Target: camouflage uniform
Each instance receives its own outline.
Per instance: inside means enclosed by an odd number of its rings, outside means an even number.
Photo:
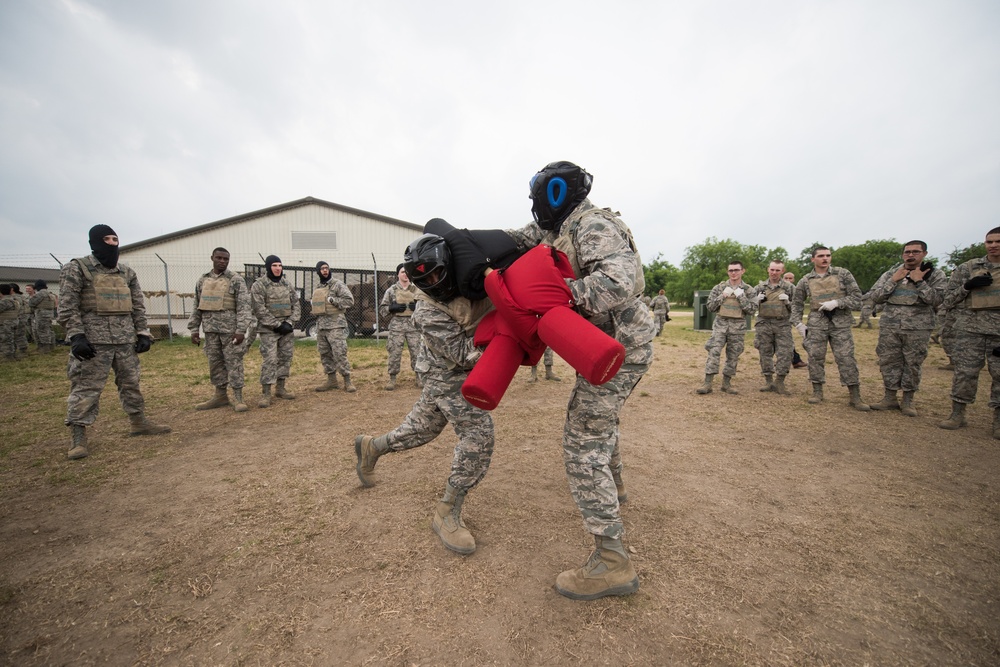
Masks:
[[[19,318],[19,309],[20,303],[14,293],[0,297],[0,351],[6,359],[12,360],[16,357],[17,347],[17,330]]]
[[[621,343],[626,351],[624,362],[616,377],[602,385],[594,386],[578,375],[569,400],[563,438],[563,457],[572,495],[581,513],[586,530],[595,535],[616,539],[623,536],[616,479],[620,479],[623,467],[620,451],[619,414],[625,402],[652,362],[652,342],[657,328],[650,310],[641,300],[644,283],[641,262],[630,232],[623,222],[608,210],[597,208],[585,198],[554,231],[543,230],[534,222],[521,229],[506,232],[522,246],[533,247],[541,243],[549,244],[567,253],[578,279],[568,282],[577,308],[583,316]]]
[[[30,330],[30,317],[31,313],[28,295],[20,294],[14,294],[15,298],[19,301],[19,314],[17,326],[16,345],[18,353],[22,355],[27,354],[28,344],[28,334]]]
[[[144,412],[144,400],[139,388],[140,374],[140,361],[134,347],[138,334],[152,338],[147,324],[143,294],[134,270],[120,262],[113,270],[103,266],[93,254],[67,262],[62,268],[60,278],[58,321],[65,330],[67,340],[78,334],[84,334],[97,353],[93,359],[82,361],[69,354],[67,372],[71,386],[65,425],[90,426],[95,422],[99,411],[99,399],[111,370],[115,370],[115,380],[123,410],[131,417],[140,417]],[[121,277],[129,289],[132,310],[127,313],[101,314],[91,305],[87,293],[93,294],[95,277],[99,274]]]
[[[218,388],[228,385],[236,390],[245,387],[244,368],[244,357],[247,347],[243,344],[237,345],[232,342],[236,334],[246,332],[251,323],[251,308],[249,291],[244,278],[227,269],[221,276],[211,271],[199,277],[195,287],[195,308],[187,327],[192,334],[204,330],[205,352],[209,366],[211,384]],[[220,305],[217,295],[213,294],[207,298],[203,298],[203,291],[206,281],[217,281],[226,283],[225,294]]]
[[[294,332],[279,336],[273,331],[284,321],[294,324],[300,319],[301,307],[295,291],[289,284],[283,275],[276,283],[265,274],[255,281],[250,290],[252,313],[258,323],[256,332],[260,338],[260,350],[262,358],[260,381],[262,385],[275,385],[278,379],[285,380],[289,375],[294,349]]]
[[[726,347],[726,360],[723,375],[730,378],[734,377],[737,371],[738,360],[745,347],[746,323],[746,315],[752,315],[755,309],[754,297],[756,293],[753,287],[741,280],[740,284],[732,289],[743,289],[743,294],[738,297],[730,297],[738,303],[738,314],[736,309],[729,310],[736,316],[726,316],[722,303],[728,299],[722,294],[727,286],[732,287],[728,279],[713,287],[707,301],[708,311],[718,313],[714,320],[712,333],[704,347],[708,353],[705,368],[705,375],[713,375],[718,374],[722,349]]]
[[[404,342],[408,348],[411,368],[416,373],[417,359],[420,346],[420,334],[416,329],[412,320],[415,311],[408,306],[413,302],[419,290],[411,283],[405,290],[397,280],[384,294],[380,303],[379,315],[384,320],[388,320],[391,316],[387,341],[388,367],[388,374],[393,377],[399,373],[401,364],[401,358]],[[401,312],[391,313],[389,307],[394,304],[406,305],[407,309]]]
[[[494,447],[494,425],[490,413],[468,403],[461,394],[461,386],[481,354],[472,341],[478,321],[492,308],[488,300],[471,303],[463,297],[457,297],[448,304],[439,304],[418,292],[418,303],[411,319],[418,332],[423,336],[424,350],[416,369],[425,380],[420,398],[398,427],[384,436],[389,450],[398,452],[422,446],[434,440],[450,422],[459,440],[455,448],[448,484],[456,490],[467,491],[480,482],[489,468]]]
[[[658,294],[649,304],[656,319],[657,331],[656,336],[660,336],[670,309],[668,300],[666,296]]]
[[[873,329],[871,319],[875,305],[872,299],[872,294],[871,291],[862,295],[862,304],[858,321],[854,328],[860,328],[865,325],[870,329]]]
[[[1000,408],[1000,357],[993,355],[992,350],[1000,345],[1000,264],[989,263],[985,257],[971,260],[957,267],[950,277],[942,304],[954,314],[953,339],[951,358],[955,367],[951,398],[955,403],[970,404],[975,401],[981,369],[986,362],[992,380],[989,407],[995,410]],[[970,278],[990,271],[994,277],[992,285],[970,291],[963,287]],[[993,300],[985,304],[976,304],[972,299],[989,294]]]
[[[930,336],[935,320],[934,311],[941,303],[947,278],[941,270],[935,269],[918,284],[905,277],[898,283],[891,278],[904,264],[898,263],[882,275],[868,293],[873,305],[884,304],[876,353],[878,357],[885,389],[892,391],[914,392],[919,388],[922,365],[927,356]]]
[[[812,298],[811,282],[825,278],[813,270],[800,280],[794,292],[791,320],[792,324],[801,322],[805,301],[809,298],[811,307],[806,324],[808,329],[804,344],[808,359],[810,381],[814,384],[825,384],[825,361],[828,341],[838,367],[841,383],[848,387],[860,384],[859,374],[854,352],[854,342],[851,330],[854,322],[852,311],[861,307],[862,294],[852,274],[846,269],[830,266],[825,276],[835,276],[838,287],[838,307],[832,311],[819,311],[820,300]]]
[[[47,288],[37,291],[29,300],[29,304],[33,318],[33,333],[36,343],[40,347],[51,347],[55,344],[55,340],[52,325],[56,309],[56,297]]]
[[[348,326],[347,320],[343,312],[354,305],[354,296],[344,282],[332,277],[313,294],[313,313],[317,315],[317,347],[324,373],[329,376],[339,373],[346,378],[351,374],[351,368],[348,358],[347,342]],[[326,313],[319,313],[321,304],[317,301],[317,297],[323,297]]]
[[[954,346],[954,334],[955,312],[953,308],[946,307],[943,302],[937,312],[939,324],[939,339],[943,350],[950,360]],[[944,290],[947,294],[947,285]]]
[[[786,376],[791,368],[794,346],[791,330],[790,318],[792,299],[794,295],[794,285],[782,278],[776,286],[770,285],[768,280],[761,281],[755,288],[756,294],[766,294],[768,298],[758,305],[758,316],[755,327],[754,347],[759,351],[762,372],[765,376],[776,375],[780,377]],[[788,297],[788,301],[780,301],[777,297],[782,293]]]

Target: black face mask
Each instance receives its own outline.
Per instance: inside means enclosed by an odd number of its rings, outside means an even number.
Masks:
[[[319,277],[321,284],[325,284],[329,281],[332,276],[332,273],[328,273],[326,277],[323,276],[322,271],[322,267],[327,266],[330,266],[325,262],[320,261],[316,266],[316,272]]]
[[[118,246],[113,246],[104,242],[104,237],[110,235],[118,236],[117,234],[110,226],[101,224],[92,227],[89,233],[89,240],[91,249],[94,255],[103,266],[110,269],[117,266],[119,255],[119,250]]]
[[[281,276],[275,276],[272,272],[271,268],[272,264],[277,263],[281,263],[281,259],[276,256],[272,255],[266,258],[265,263],[265,269],[267,277],[273,282],[277,283],[281,281]]]

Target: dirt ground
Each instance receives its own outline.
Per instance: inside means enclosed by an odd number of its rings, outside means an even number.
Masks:
[[[702,375],[705,333],[691,332],[690,314],[677,316],[655,345],[656,361],[620,418],[629,499],[622,512],[641,587],[633,596],[575,603],[554,592],[555,575],[586,560],[592,544],[568,492],[559,443],[570,386],[570,367],[556,360],[563,382],[529,383],[522,369],[495,414],[497,444],[491,472],[466,501],[464,515],[479,544],[475,554],[463,558],[444,549],[430,528],[430,516],[448,473],[455,437],[451,431],[426,447],[380,459],[375,488],[361,489],[354,471],[353,437],[359,433],[381,434],[397,425],[419,395],[407,369],[396,392],[383,392],[383,362],[356,369],[357,394],[311,392],[321,377],[314,355],[289,382],[299,398],[240,415],[224,409],[197,413],[190,407],[210,394],[205,385],[157,393],[168,372],[143,359],[150,416],[174,426],[167,437],[133,439],[109,385],[88,460],[65,462],[66,428],[33,426],[30,408],[3,417],[4,430],[38,428],[32,444],[10,450],[0,464],[0,663],[15,665],[995,665],[1000,664],[1000,442],[990,438],[986,372],[967,429],[948,433],[935,425],[948,414],[950,378],[940,347],[931,348],[916,417],[851,410],[830,358],[826,403],[809,406],[806,370],[791,371],[791,397],[762,394],[757,353],[748,342],[735,383],[740,395],[694,395]],[[875,403],[882,390],[873,352],[878,330],[855,330],[865,398]],[[67,385],[40,375],[55,406],[46,421],[58,420]],[[5,410],[16,404],[17,387],[2,388]],[[248,380],[258,368],[256,349],[248,357]],[[248,381],[248,397],[256,403],[257,387]]]

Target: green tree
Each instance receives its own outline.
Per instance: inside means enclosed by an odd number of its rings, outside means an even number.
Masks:
[[[955,247],[952,252],[948,253],[945,265],[950,273],[955,268],[969,260],[983,257],[986,255],[985,242],[979,242],[963,248]]]
[[[854,276],[861,290],[865,292],[871,288],[882,274],[901,260],[902,244],[894,239],[885,240],[869,240],[862,244],[843,246],[832,252],[832,264],[849,270]]]
[[[671,304],[679,301],[673,292],[673,287],[678,280],[680,273],[678,269],[668,262],[662,259],[662,254],[658,254],[654,260],[643,266],[645,282],[645,295],[654,296],[663,288]]]
[[[667,293],[672,302],[691,304],[695,291],[711,289],[715,285],[726,278],[729,263],[736,260],[741,261],[746,269],[743,280],[752,285],[766,278],[767,274],[767,265],[770,259],[775,258],[786,260],[788,253],[784,248],[779,247],[771,251],[761,245],[745,245],[731,239],[720,240],[714,237],[710,237],[702,243],[687,248],[676,278],[671,283]]]

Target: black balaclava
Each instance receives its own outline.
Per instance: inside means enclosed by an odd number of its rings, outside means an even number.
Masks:
[[[20,286],[16,283],[11,283],[11,288],[13,292],[14,293],[20,295],[21,293]]]
[[[89,232],[89,240],[90,246],[94,255],[103,266],[110,269],[116,267],[118,262],[119,252],[118,246],[112,246],[102,241],[105,236],[112,235],[117,236],[117,234],[109,225],[99,224],[91,228]]]
[[[271,269],[271,265],[275,263],[281,263],[280,258],[275,255],[269,255],[265,260],[266,274],[271,281],[275,282],[279,282],[282,278],[280,276],[276,276],[272,273]]]
[[[316,265],[316,272],[320,279],[321,284],[324,284],[328,282],[332,276],[332,273],[325,278],[323,276],[321,272],[322,267],[325,266],[329,267],[328,263],[324,261],[319,261]]]
[[[33,288],[37,291],[47,289],[47,283],[43,280],[39,279],[33,284]]]

